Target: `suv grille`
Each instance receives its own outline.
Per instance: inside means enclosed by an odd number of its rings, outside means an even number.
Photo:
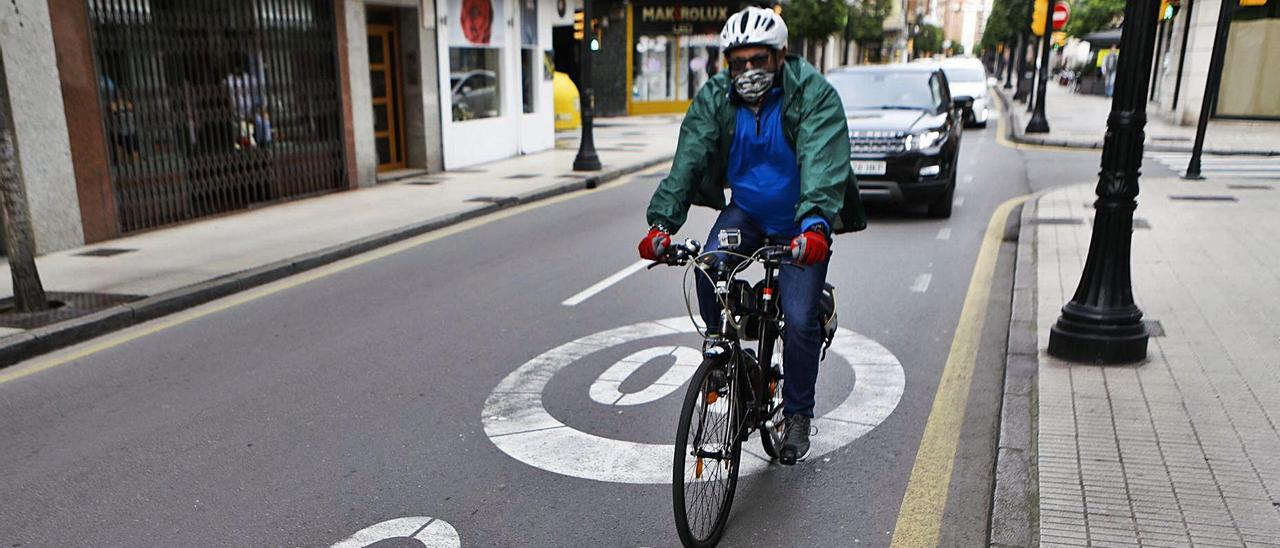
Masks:
[[[850,141],[851,153],[855,154],[874,153],[884,153],[901,152],[905,149],[904,144],[905,134],[900,132],[870,131],[855,131],[850,133]]]

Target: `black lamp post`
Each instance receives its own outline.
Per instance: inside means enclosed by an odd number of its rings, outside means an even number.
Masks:
[[[573,164],[573,171],[600,171],[602,167],[594,146],[593,132],[594,100],[591,79],[591,42],[595,35],[592,17],[592,0],[584,0],[583,5],[583,35],[580,73],[581,87],[581,112],[582,134],[579,150]]]
[[[1237,0],[1222,0],[1219,15],[1214,42],[1211,54],[1210,65],[1203,97],[1192,154],[1184,178],[1194,180],[1203,179],[1201,172],[1201,158],[1207,125],[1210,114],[1217,100],[1224,61],[1227,33],[1235,4]]]
[[[1047,90],[1048,78],[1048,66],[1050,62],[1052,19],[1055,4],[1055,0],[1049,0],[1046,4],[1045,22],[1041,38],[1041,51],[1037,90],[1034,105],[1034,112],[1025,129],[1025,133],[1046,133],[1050,131],[1045,112],[1044,104]],[[1143,89],[1145,94],[1145,85]]]
[[[1130,273],[1132,222],[1138,193],[1146,117],[1146,94],[1155,40],[1155,13],[1160,3],[1153,1],[1126,2],[1117,76],[1104,144],[1091,241],[1081,280],[1072,300],[1063,307],[1061,316],[1051,330],[1048,351],[1052,356],[1071,361],[1089,363],[1133,363],[1145,358],[1149,334],[1141,320],[1143,314],[1134,301]]]

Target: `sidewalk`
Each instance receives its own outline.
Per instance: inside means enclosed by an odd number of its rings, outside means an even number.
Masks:
[[[1280,244],[1273,235],[1280,231],[1280,180],[1186,182],[1179,179],[1143,180],[1133,239],[1132,279],[1135,298],[1147,321],[1158,322],[1144,363],[1127,366],[1090,366],[1064,363],[1045,354],[1050,328],[1077,287],[1091,236],[1093,183],[1070,186],[1046,194],[1024,211],[1010,340],[1010,380],[1027,361],[1030,384],[1015,382],[1007,387],[1000,450],[1002,462],[1024,450],[1031,456],[1026,498],[1008,497],[1011,474],[997,480],[997,516],[993,521],[992,545],[1028,546],[1035,537],[1041,546],[1280,546]],[[1009,527],[1008,510],[1025,500],[1032,527]],[[1024,448],[1014,434],[1032,422]],[[1036,349],[1017,356],[1019,339]]]
[[[1041,134],[1026,134],[1024,130],[1032,114],[1026,112],[1026,104],[1011,101],[1014,90],[995,86],[996,92],[1001,94],[1013,115],[1012,140],[1023,143],[1084,148],[1102,148],[1112,101],[1108,97],[1071,93],[1068,87],[1051,82],[1047,88],[1046,111],[1050,132]],[[1263,154],[1280,155],[1280,122],[1266,122],[1215,120],[1211,118],[1206,131],[1204,149],[1205,153],[1226,154]],[[1148,151],[1173,152],[1190,152],[1193,147],[1197,126],[1181,126],[1172,124],[1157,111],[1157,103],[1148,103],[1148,120],[1144,130],[1146,134],[1144,149]]]
[[[577,190],[670,160],[681,120],[673,115],[599,119],[594,136],[603,171],[581,173],[571,171],[580,133],[558,135],[555,149],[452,172],[427,173],[407,171],[379,178],[388,181],[371,188],[334,193],[206,219],[38,257],[37,264],[46,292],[105,294],[132,301],[105,310],[29,330],[0,327],[0,366],[116,329],[153,318],[387,244],[505,208]],[[0,297],[13,296],[8,263],[0,263]]]

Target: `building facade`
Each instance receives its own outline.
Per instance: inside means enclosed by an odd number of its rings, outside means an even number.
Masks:
[[[0,5],[0,36],[24,183],[27,187],[38,252],[46,253],[264,204],[377,184],[380,175],[408,169],[430,171],[454,169],[554,147],[551,25],[566,18],[564,3],[551,0],[134,0],[50,0]]]
[[[1274,69],[1280,66],[1280,0],[1240,0],[1231,13],[1218,98],[1210,113],[1213,118],[1254,121],[1260,123],[1280,123],[1280,73]],[[1222,0],[1184,0],[1174,16],[1164,23],[1165,36],[1156,55],[1154,94],[1157,115],[1164,116],[1181,125],[1195,125],[1199,119]]]

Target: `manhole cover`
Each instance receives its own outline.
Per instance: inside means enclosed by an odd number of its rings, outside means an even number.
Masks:
[[[99,248],[75,254],[75,256],[94,257],[109,257],[136,251],[136,249],[112,248]]]
[[[1236,197],[1223,195],[1170,195],[1169,199],[1179,201],[1213,201],[1234,202],[1238,201]]]
[[[46,296],[53,306],[49,309],[41,312],[27,313],[14,311],[14,301],[12,297],[0,299],[0,326],[21,329],[32,329],[72,319],[122,304],[141,300],[144,296],[94,293],[56,292],[46,292]]]
[[[1032,224],[1047,225],[1078,225],[1083,223],[1083,219],[1073,218],[1035,218],[1030,220]]]
[[[517,203],[517,199],[513,197],[501,197],[479,196],[467,200],[465,201],[472,202],[491,203],[504,206]]]

